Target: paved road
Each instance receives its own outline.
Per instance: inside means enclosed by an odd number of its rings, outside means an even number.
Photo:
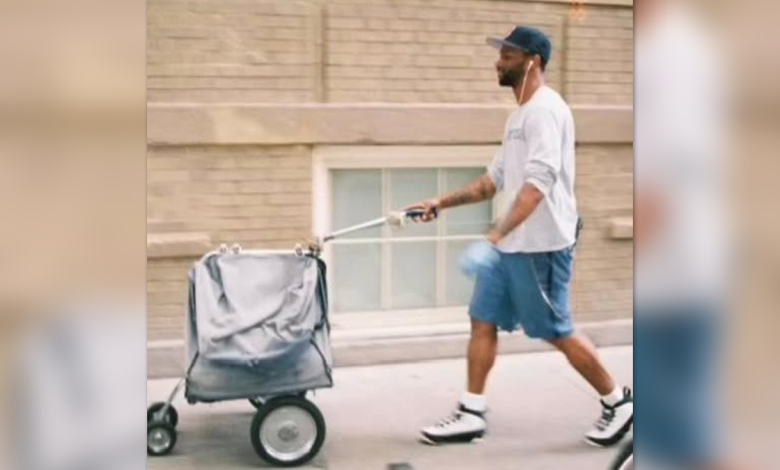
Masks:
[[[582,441],[582,435],[598,416],[599,409],[595,394],[569,367],[564,358],[556,353],[538,353],[500,357],[490,383],[490,436],[482,443],[443,447],[423,446],[416,441],[417,429],[451,412],[465,381],[464,361],[452,360],[415,364],[336,369],[334,389],[319,391],[313,399],[325,416],[328,428],[326,443],[319,455],[305,469],[356,470],[387,470],[392,463],[407,463],[415,470],[547,470],[601,470],[606,468],[615,451],[591,448]],[[148,470],[176,470],[270,468],[259,460],[249,443],[249,429],[254,410],[247,402],[234,402],[189,406],[179,398],[179,441],[172,455],[148,460]],[[601,350],[605,361],[622,383],[631,385],[633,378],[633,354],[631,346]],[[148,402],[159,400],[173,389],[174,380],[155,380],[148,383]]]

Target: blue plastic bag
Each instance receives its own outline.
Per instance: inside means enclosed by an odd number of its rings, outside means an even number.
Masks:
[[[498,264],[500,257],[498,250],[492,244],[485,240],[481,240],[470,245],[461,256],[460,261],[460,267],[464,274],[470,277],[476,277],[480,272],[491,269]]]

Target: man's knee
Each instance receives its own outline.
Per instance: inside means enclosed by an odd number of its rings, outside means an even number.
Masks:
[[[566,338],[552,340],[548,340],[548,343],[563,353],[567,357],[570,362],[585,365],[597,360],[594,349],[590,348],[583,338],[576,335],[573,335]]]
[[[577,339],[575,335],[571,335],[564,338],[548,339],[546,342],[558,350],[567,355],[573,351],[577,350],[578,343]]]
[[[472,338],[487,339],[491,339],[495,340],[497,337],[497,327],[491,323],[483,322],[478,320],[472,319],[471,322],[471,332]]]

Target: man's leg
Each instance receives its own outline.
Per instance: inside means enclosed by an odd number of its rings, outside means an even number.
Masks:
[[[497,329],[495,325],[474,319],[471,319],[471,335],[468,347],[468,392],[477,395],[484,395],[487,378],[494,364],[497,353],[498,338],[497,337]]]
[[[600,395],[603,409],[602,414],[595,426],[586,436],[587,441],[598,446],[610,446],[618,443],[628,431],[633,422],[633,400],[629,388],[621,389],[605,368],[596,349],[590,340],[583,335],[576,333],[564,339],[549,340],[549,342],[564,354],[570,363],[578,372]]]
[[[495,361],[497,353],[497,331],[499,326],[514,323],[506,316],[512,313],[504,269],[498,266],[492,269],[481,272],[477,279],[469,312],[471,320],[471,335],[467,352],[468,381],[467,386],[455,410],[451,415],[431,426],[422,429],[421,433],[424,442],[429,443],[462,442],[481,438],[486,432],[487,426],[486,417],[487,403],[485,392],[487,379]]]
[[[565,355],[569,362],[588,383],[602,396],[606,396],[616,390],[616,383],[607,371],[603,365],[596,349],[590,340],[581,334],[576,333],[569,337],[564,339],[548,341]]]
[[[493,324],[472,318],[471,323],[471,334],[467,354],[468,379],[467,390],[462,396],[458,407],[453,414],[432,426],[424,428],[421,432],[422,441],[429,444],[437,444],[455,442],[468,442],[484,436],[487,426],[485,418],[486,406],[485,388],[488,376],[494,364],[497,353],[497,327]]]
[[[633,421],[633,401],[630,390],[619,387],[602,365],[595,347],[583,336],[576,333],[571,313],[570,294],[574,256],[573,248],[545,253],[518,254],[516,262],[512,264],[512,290],[523,328],[529,336],[546,340],[564,353],[571,364],[598,392],[601,397],[602,413],[594,428],[585,435],[589,443],[600,446],[614,445],[627,433]]]

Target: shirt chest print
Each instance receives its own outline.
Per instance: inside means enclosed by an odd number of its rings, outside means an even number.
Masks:
[[[525,139],[523,129],[510,129],[507,133],[505,140],[508,141],[518,141],[523,142]]]

